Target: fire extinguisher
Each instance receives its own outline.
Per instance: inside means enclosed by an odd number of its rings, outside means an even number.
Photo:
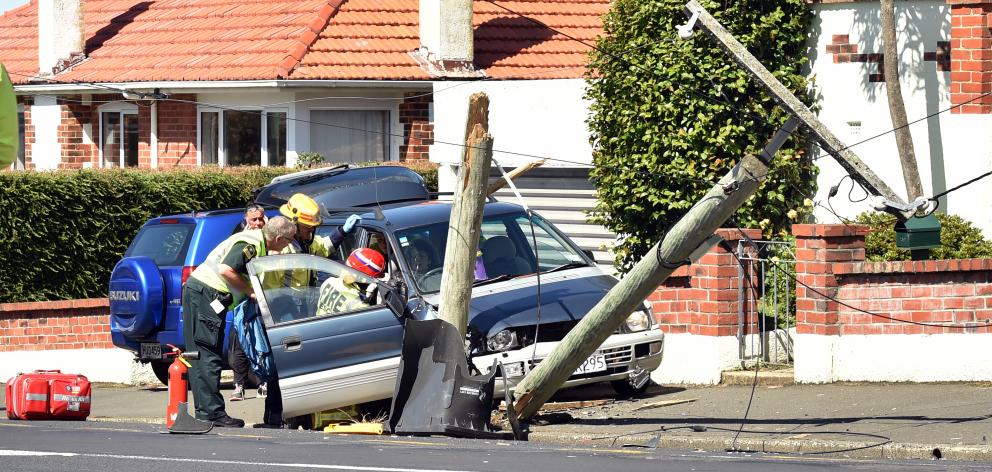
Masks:
[[[166,424],[168,428],[172,427],[178,415],[178,408],[180,403],[188,403],[188,370],[191,366],[186,359],[196,359],[199,357],[198,352],[188,352],[184,353],[181,349],[173,345],[167,344],[173,350],[165,355],[175,357],[168,370],[169,375],[168,386],[169,401],[167,409]]]

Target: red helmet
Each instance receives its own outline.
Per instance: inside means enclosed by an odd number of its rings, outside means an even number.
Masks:
[[[346,261],[346,265],[372,277],[378,277],[382,275],[385,269],[385,257],[379,252],[370,248],[360,248],[353,250]]]

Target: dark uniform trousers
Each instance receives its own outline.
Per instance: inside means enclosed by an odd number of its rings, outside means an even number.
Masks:
[[[217,290],[205,285],[194,278],[190,278],[185,285],[182,296],[183,318],[183,332],[187,351],[199,351],[199,359],[191,361],[189,372],[189,382],[195,402],[195,415],[198,420],[214,420],[226,416],[225,403],[220,391],[220,380],[222,368],[222,340],[227,306],[219,314],[209,305],[215,300],[222,298]]]

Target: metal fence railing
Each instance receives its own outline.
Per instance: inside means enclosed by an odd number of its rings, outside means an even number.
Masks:
[[[739,353],[742,364],[762,363],[766,364],[793,365],[793,336],[795,332],[795,285],[792,276],[795,270],[795,254],[794,243],[787,241],[741,240],[738,244],[736,255],[738,260],[738,329]]]

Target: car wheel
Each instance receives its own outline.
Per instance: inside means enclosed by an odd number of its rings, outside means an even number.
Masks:
[[[308,415],[304,415],[292,417],[287,419],[287,425],[288,429],[292,430],[296,430],[301,428],[304,430],[312,430],[314,426],[314,419],[312,414]]]
[[[615,380],[610,382],[612,387],[617,394],[617,398],[630,398],[641,394],[645,392],[651,382],[646,382],[639,388],[632,386],[628,380]]]
[[[170,363],[165,361],[153,361],[149,363],[156,377],[163,385],[168,386],[169,374],[168,370],[170,366]]]

